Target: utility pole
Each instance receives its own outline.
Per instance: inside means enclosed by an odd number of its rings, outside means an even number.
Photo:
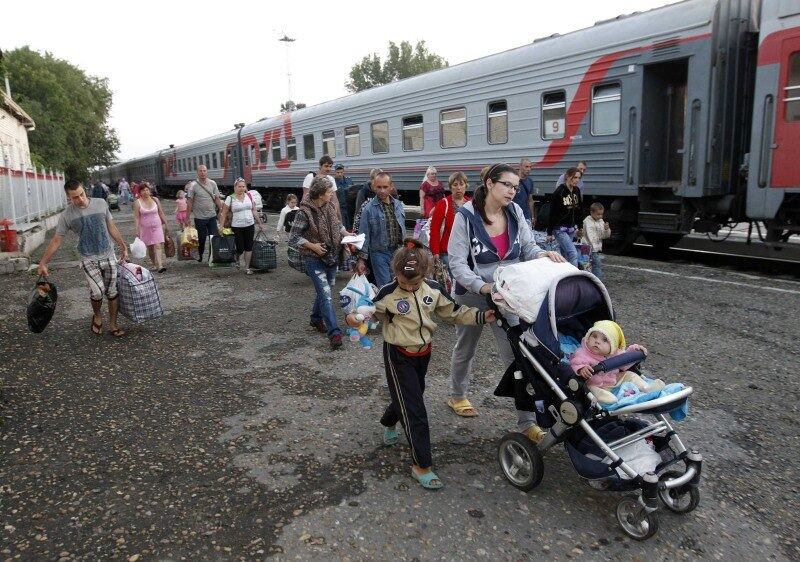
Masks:
[[[295,42],[295,39],[290,37],[284,32],[284,36],[279,39],[280,42],[284,42],[286,46],[286,61],[287,77],[288,85],[287,96],[287,100],[291,100],[291,76],[289,62],[289,48],[291,43]]]

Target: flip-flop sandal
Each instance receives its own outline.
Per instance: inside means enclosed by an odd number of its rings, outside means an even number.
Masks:
[[[399,435],[398,431],[394,428],[384,427],[383,440],[384,445],[389,446],[395,445],[399,440]]]
[[[119,327],[114,330],[110,330],[109,333],[114,337],[118,338],[122,337],[127,333]]]
[[[438,490],[442,488],[443,484],[436,474],[432,471],[424,474],[417,474],[412,468],[412,475],[414,479],[418,481],[423,488],[430,490]]]
[[[451,398],[447,400],[447,404],[458,416],[470,418],[478,416],[478,412],[473,406],[468,399],[455,400]]]
[[[102,332],[102,321],[98,324],[94,323],[94,317],[91,322],[91,332],[96,335],[100,335]]]

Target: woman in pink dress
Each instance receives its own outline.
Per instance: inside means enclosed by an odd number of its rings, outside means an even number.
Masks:
[[[135,201],[133,208],[137,235],[147,247],[148,255],[154,267],[161,273],[165,272],[163,250],[165,238],[164,231],[166,220],[158,199],[152,197],[149,184],[145,183],[140,184],[139,199]]]
[[[420,205],[422,214],[422,218],[430,218],[433,209],[439,201],[445,197],[445,187],[443,183],[437,179],[437,171],[435,167],[429,166],[426,172],[426,176],[420,187]]]

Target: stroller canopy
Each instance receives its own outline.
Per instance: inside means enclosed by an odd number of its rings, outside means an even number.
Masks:
[[[538,259],[501,268],[495,272],[496,289],[502,298],[498,305],[511,312],[519,315],[522,321],[532,324],[531,330],[539,342],[546,346],[554,355],[560,356],[559,334],[568,335],[580,340],[591,325],[598,320],[614,319],[613,308],[608,292],[600,280],[589,272],[579,270],[569,264],[555,263],[547,259]]]

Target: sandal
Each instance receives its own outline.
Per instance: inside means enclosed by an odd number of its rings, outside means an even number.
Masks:
[[[113,337],[118,338],[119,338],[125,335],[126,333],[125,331],[118,327],[117,328],[109,331],[109,332]]]
[[[448,399],[447,404],[458,416],[470,418],[478,416],[478,412],[472,405],[469,400],[465,398],[458,400],[452,398]]]
[[[395,445],[399,440],[399,434],[396,427],[384,427],[383,440],[384,445],[389,446]]]
[[[102,318],[99,324],[94,323],[94,316],[92,319],[91,325],[91,329],[92,333],[96,335],[100,335],[102,331]]]
[[[437,490],[443,487],[443,484],[436,474],[432,470],[424,474],[418,474],[412,468],[412,475],[414,479],[418,481],[423,488],[430,490]]]

